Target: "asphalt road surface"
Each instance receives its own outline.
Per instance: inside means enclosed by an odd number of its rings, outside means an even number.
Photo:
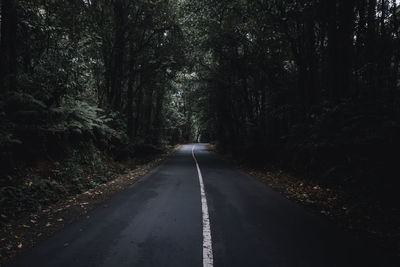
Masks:
[[[229,267],[262,266],[301,266],[308,267],[339,266],[398,266],[382,251],[352,238],[338,230],[323,218],[312,215],[256,180],[221,161],[212,153],[207,151],[204,144],[196,144],[193,152],[193,145],[185,145],[163,164],[129,188],[113,197],[105,207],[95,209],[88,218],[83,218],[10,263],[9,266],[109,266],[168,267],[225,266]]]

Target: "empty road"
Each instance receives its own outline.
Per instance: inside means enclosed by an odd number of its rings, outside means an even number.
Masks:
[[[219,160],[213,153],[206,150],[204,143],[184,146],[160,166],[126,190],[113,197],[106,206],[95,209],[88,218],[83,218],[10,263],[9,266],[109,266],[168,267],[225,266],[229,267],[260,266],[302,266],[307,267],[340,266],[396,266],[382,251],[369,247],[362,242],[354,240],[338,230],[323,218],[310,214],[296,204],[289,201],[260,182]]]

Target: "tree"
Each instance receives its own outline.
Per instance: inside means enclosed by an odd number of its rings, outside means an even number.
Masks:
[[[17,30],[17,18],[16,5],[17,5],[15,0],[1,0],[1,30],[0,53],[1,60],[0,63],[0,93],[6,93],[11,90],[15,90],[16,84],[17,67],[16,62],[16,52],[17,42],[16,38]]]

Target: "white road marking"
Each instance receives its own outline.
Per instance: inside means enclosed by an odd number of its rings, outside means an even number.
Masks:
[[[207,201],[205,192],[203,180],[199,165],[196,158],[194,153],[195,145],[193,145],[192,150],[192,156],[196,164],[199,179],[201,196],[202,210],[202,214],[203,236],[203,267],[213,267],[213,258],[212,243],[210,227],[210,223],[208,209]]]

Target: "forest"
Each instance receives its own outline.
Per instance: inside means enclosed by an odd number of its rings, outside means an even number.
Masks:
[[[218,153],[252,169],[282,171],[312,183],[342,190],[351,199],[359,198],[377,204],[379,212],[372,215],[378,217],[384,214],[389,222],[377,226],[385,233],[391,247],[400,252],[398,171],[400,139],[400,3],[394,0],[204,0],[1,0],[0,73],[0,227],[16,220],[25,213],[39,210],[66,197],[71,197],[112,179],[133,166],[149,161],[177,144],[193,142],[211,143]]]

